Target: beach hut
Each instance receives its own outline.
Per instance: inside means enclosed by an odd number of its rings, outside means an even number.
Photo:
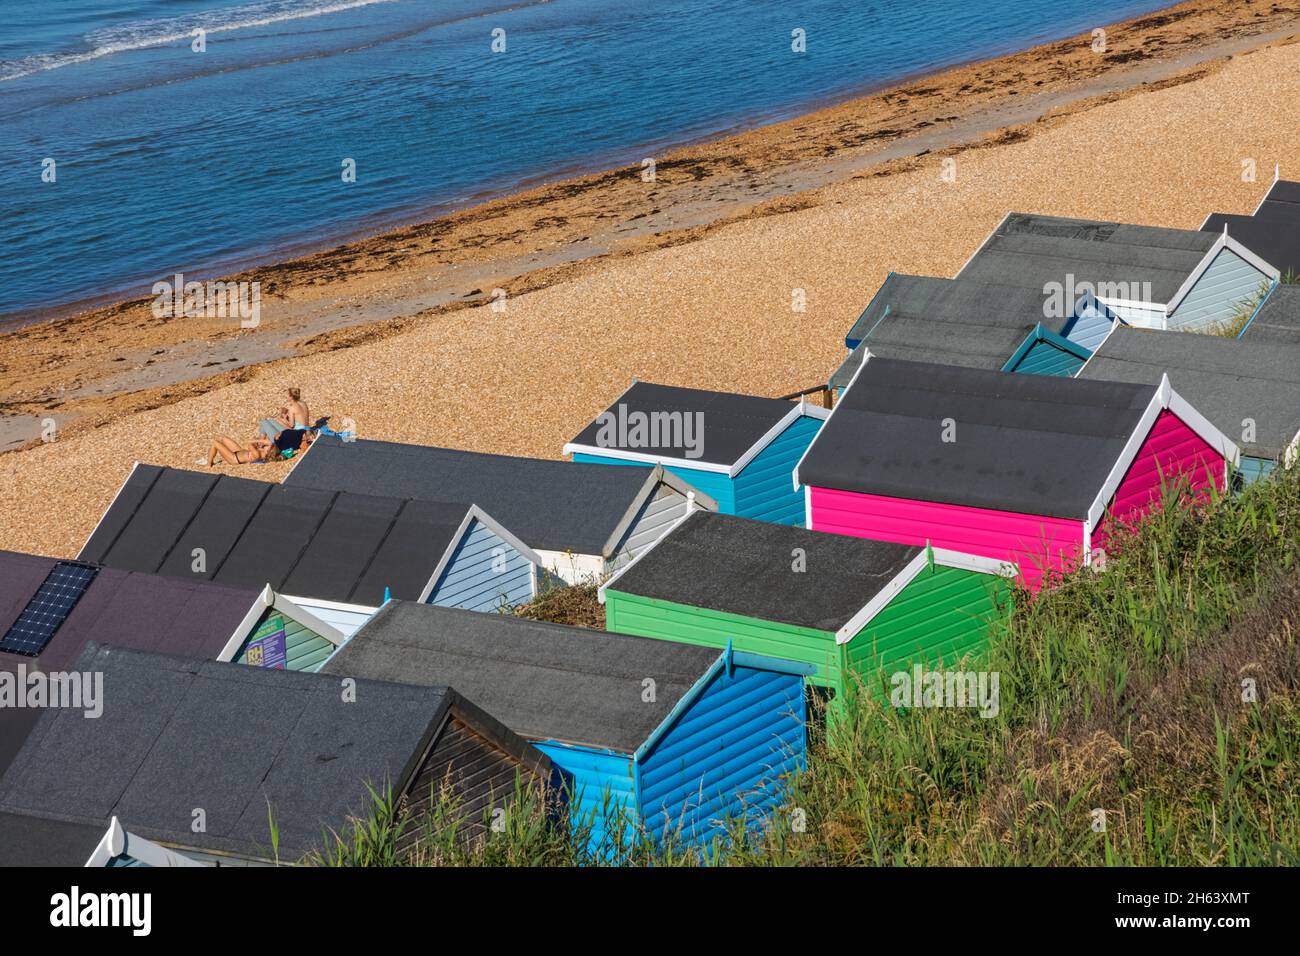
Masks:
[[[869,346],[873,355],[944,365],[1037,374],[1073,374],[1090,353],[1087,346],[1069,340],[1060,334],[1066,323],[1091,306],[1089,298],[1082,293],[1075,302],[1057,303],[1043,290],[1002,284],[891,273],[844,338],[850,354],[831,377],[830,387],[842,393],[861,363],[862,352]]]
[[[332,676],[426,683],[452,683],[549,756],[569,782],[575,820],[592,822],[594,846],[609,849],[619,813],[657,839],[668,831],[707,841],[726,817],[758,825],[782,800],[781,776],[803,766],[805,753],[805,708],[802,682],[811,667],[770,657],[615,634],[501,615],[493,616],[393,601],[352,637],[322,669]]]
[[[1134,327],[1168,330],[1201,331],[1230,327],[1279,275],[1278,268],[1228,234],[1010,212],[955,277],[1018,286],[1057,296],[1066,308],[1086,293],[1094,298],[1096,308],[1081,309],[1059,332],[1085,348],[1095,348],[1117,319]]]
[[[529,601],[549,583],[539,555],[478,506],[460,503],[424,501],[284,486],[234,477],[137,464],[83,549],[82,558],[115,567],[239,585],[268,584],[347,637],[389,596],[491,612]],[[334,643],[315,641],[310,652],[313,667],[333,650]]]
[[[790,473],[829,412],[809,404],[755,396],[634,382],[613,404],[563,447],[575,462],[620,465],[658,465],[714,499],[718,511],[777,523],[800,524],[804,519],[801,493],[790,489]]]
[[[1082,370],[1081,378],[1103,381],[1139,382],[1158,385],[1167,373],[1184,397],[1219,430],[1232,436],[1242,451],[1238,466],[1243,480],[1248,484],[1268,474],[1278,462],[1293,461],[1300,441],[1300,342],[1264,341],[1197,335],[1178,335],[1129,329],[1116,329]]]
[[[1242,330],[1239,337],[1244,340],[1255,342],[1275,341],[1290,344],[1300,344],[1300,284],[1279,284],[1273,288],[1253,317]]]
[[[154,867],[190,867],[204,864],[127,830],[114,816],[108,824],[70,821],[36,813],[0,812],[0,867],[53,867],[112,868],[145,866]]]
[[[332,649],[343,637],[311,613],[267,588],[237,587],[177,579],[13,552],[0,552],[0,771],[10,763],[39,715],[39,709],[25,706],[35,675],[65,673],[90,640],[136,649],[165,651],[216,660],[231,660],[256,639],[265,647],[279,646],[282,661],[286,653],[283,637],[277,645],[269,627],[277,626],[284,632],[310,634]],[[273,659],[265,657],[265,666],[276,666]]]
[[[661,466],[633,467],[513,457],[398,443],[325,437],[314,442],[283,482],[285,488],[385,495],[412,499],[475,502],[536,551],[546,572],[570,584],[602,577],[646,547],[691,506],[717,511],[716,501]]]
[[[794,480],[806,485],[810,529],[915,545],[925,545],[1017,563],[1026,586],[1037,591],[1052,575],[1092,560],[1094,549],[1103,549],[1115,522],[1130,522],[1146,512],[1159,497],[1162,483],[1183,476],[1196,488],[1223,487],[1229,462],[1238,458],[1238,447],[1162,379],[1158,385],[1141,385],[1020,375],[868,357],[798,467]]]
[[[995,560],[936,549],[826,533],[701,512],[689,516],[654,546],[615,574],[600,590],[609,631],[717,648],[727,648],[802,662],[816,668],[807,680],[842,695],[855,674],[871,682],[877,673],[909,669],[913,662],[957,662],[984,649],[990,628],[1010,611],[1009,566]]]
[[[1250,216],[1212,213],[1201,226],[1202,231],[1216,236],[1226,232],[1274,265],[1283,275],[1300,276],[1300,182],[1288,181],[1275,178],[1268,192]]]
[[[1088,349],[1038,324],[1001,368],[1005,372],[1063,377],[1075,376],[1092,354]]]
[[[362,680],[342,689],[337,679],[319,674],[247,667],[91,644],[73,666],[77,672],[101,675],[112,696],[99,719],[85,720],[79,710],[47,709],[0,782],[0,812],[50,814],[69,821],[108,826],[113,817],[131,821],[131,832],[199,862],[228,864],[294,862],[316,850],[328,849],[329,831],[346,834],[350,818],[366,819],[372,807],[369,787],[405,806],[409,822],[398,845],[409,848],[423,836],[433,803],[444,786],[456,801],[460,833],[467,840],[483,836],[485,814],[510,806],[517,784],[550,786],[550,761],[454,690],[444,687],[416,687]]]

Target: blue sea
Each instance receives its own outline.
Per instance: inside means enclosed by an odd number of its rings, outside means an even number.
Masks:
[[[94,297],[147,294],[153,282],[180,270],[196,278],[310,248],[504,192],[538,177],[636,162],[656,150],[780,117],[938,67],[1009,52],[1167,5],[1156,0],[596,0],[4,0],[0,17],[0,316],[11,319]],[[794,30],[805,31],[806,53],[791,50]],[[344,160],[355,161],[355,183],[342,180]],[[193,49],[202,29],[205,50]]]

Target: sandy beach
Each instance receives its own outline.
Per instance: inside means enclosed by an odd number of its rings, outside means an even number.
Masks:
[[[1107,52],[1093,52],[1087,35],[919,80],[795,119],[658,156],[656,182],[643,182],[639,166],[549,184],[434,220],[240,275],[262,283],[262,327],[240,331],[237,322],[154,318],[145,298],[27,327],[0,337],[0,446],[14,449],[0,456],[0,547],[59,556],[75,555],[135,460],[194,469],[213,434],[252,435],[256,418],[278,409],[285,386],[300,385],[315,414],[353,420],[361,436],[550,457],[632,379],[777,395],[824,382],[844,353],[843,334],[889,271],[951,276],[1009,209],[1195,229],[1210,211],[1249,212],[1266,190],[1276,162],[1293,178],[1300,173],[1300,4],[1193,2],[1107,30]],[[238,468],[244,477],[278,480],[286,464]],[[37,438],[47,416],[59,424],[55,441]],[[1254,160],[1259,181],[1242,181],[1242,160]]]

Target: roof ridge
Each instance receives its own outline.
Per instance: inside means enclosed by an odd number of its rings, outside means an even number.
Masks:
[[[590,676],[621,678],[635,681],[650,675],[605,670],[579,669],[572,666],[554,665],[533,660],[513,657],[504,657],[499,654],[485,654],[453,649],[445,652],[450,655],[470,660],[499,662],[504,664],[525,665],[562,673]],[[420,645],[401,635],[398,640],[380,637],[378,641],[394,646],[418,649],[425,645]],[[700,650],[715,650],[714,659],[722,652],[712,648],[699,648],[695,645],[674,645],[678,647],[695,647]],[[673,642],[658,641],[648,638],[636,638],[639,640],[674,646]],[[606,633],[613,637],[630,638],[636,636],[594,631],[595,634]],[[691,674],[683,673],[679,674],[673,673],[669,677],[679,676],[683,678],[690,678]],[[698,681],[708,668],[692,678],[692,682]],[[450,682],[445,686],[452,686]]]

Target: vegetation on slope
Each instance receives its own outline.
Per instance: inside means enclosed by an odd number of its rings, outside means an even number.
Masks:
[[[1032,601],[1020,594],[1014,613],[980,665],[1000,676],[1000,711],[989,720],[973,709],[895,709],[865,693],[832,735],[813,726],[807,769],[789,781],[786,803],[763,832],[747,832],[738,820],[704,853],[672,835],[625,834],[594,848],[584,820],[566,829],[547,795],[521,792],[501,831],[465,839],[449,796],[432,825],[411,823],[389,801],[377,800],[377,816],[338,836],[323,862],[477,865],[696,865],[702,862],[726,865],[1259,865],[1300,863],[1300,567],[1300,474],[1293,472],[1190,508],[1175,507],[1171,491],[1165,507],[1111,543],[1103,571],[1083,570]],[[396,835],[418,824],[424,832],[415,852],[395,854]]]

